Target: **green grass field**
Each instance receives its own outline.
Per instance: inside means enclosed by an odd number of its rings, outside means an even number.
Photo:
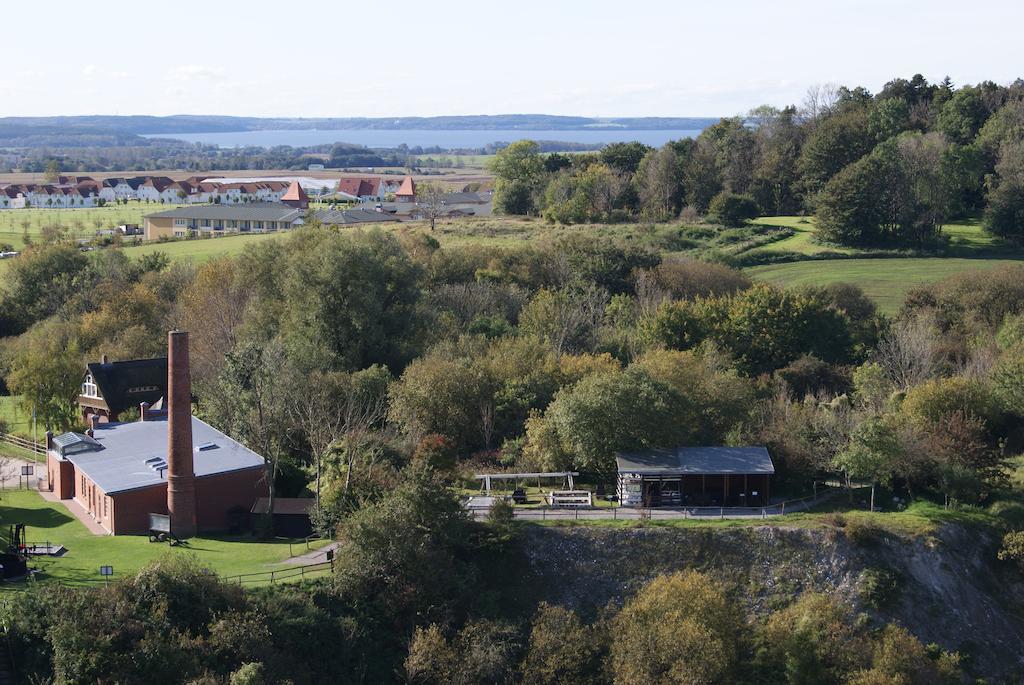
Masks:
[[[126,205],[113,205],[100,208],[60,209],[24,209],[0,211],[0,243],[11,243],[17,250],[24,246],[23,236],[26,231],[33,236],[40,234],[44,226],[56,225],[64,227],[74,238],[92,238],[98,229],[109,229],[125,223],[142,225],[142,215],[159,211],[167,207],[156,204],[133,201]]]
[[[986,269],[1001,265],[1024,264],[1024,260],[1016,259],[919,258],[844,259],[795,262],[754,267],[747,270],[755,278],[782,286],[827,285],[835,283],[851,283],[861,287],[883,312],[891,314],[898,310],[909,290],[918,285],[937,281],[964,271]]]
[[[16,490],[0,492],[0,531],[15,523],[25,523],[27,542],[49,542],[64,545],[68,551],[61,557],[36,557],[31,565],[41,570],[36,576],[38,582],[53,580],[70,585],[90,583],[100,580],[99,566],[112,565],[115,579],[133,574],[147,564],[166,555],[191,555],[223,577],[286,568],[279,563],[290,557],[288,541],[276,540],[264,542],[229,537],[198,537],[181,546],[173,547],[160,543],[151,543],[145,536],[95,536],[60,504],[46,502],[37,492]],[[293,546],[295,555],[306,552],[304,543]],[[321,541],[310,546],[322,547],[327,542]]]
[[[978,220],[967,220],[943,227],[943,232],[949,239],[948,257],[890,257],[800,261],[752,267],[747,270],[754,277],[782,286],[824,285],[843,282],[858,285],[873,299],[882,311],[891,314],[899,308],[907,292],[915,286],[940,280],[964,271],[990,268],[1007,264],[1024,264],[1024,251],[986,233]],[[812,255],[827,251],[852,254],[855,250],[825,246],[813,242],[813,219],[801,217],[767,217],[758,219],[756,223],[777,226],[785,226],[797,231],[796,235],[757,249],[751,252],[779,252],[786,251]]]

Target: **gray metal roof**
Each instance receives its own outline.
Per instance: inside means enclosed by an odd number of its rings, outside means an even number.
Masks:
[[[399,220],[389,214],[365,209],[329,210],[314,211],[313,217],[323,224],[338,225],[361,223],[394,222]]]
[[[187,206],[147,215],[143,218],[179,218],[205,220],[277,221],[285,221],[294,222],[302,219],[305,211],[278,203],[241,203],[239,204],[214,204]]]
[[[682,474],[687,475],[748,474],[771,474],[775,472],[774,465],[766,448],[762,446],[750,447],[684,447],[672,449],[653,449],[630,453],[618,453],[616,457],[619,472],[655,475]]]
[[[105,424],[99,424],[93,434],[98,447],[91,451],[67,455],[66,459],[71,462],[107,494],[147,487],[166,482],[165,464],[168,452],[168,425],[165,416],[151,420]],[[197,477],[261,467],[265,461],[258,455],[193,415],[192,419],[194,471]]]

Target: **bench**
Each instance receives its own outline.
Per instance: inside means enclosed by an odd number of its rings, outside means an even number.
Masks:
[[[547,498],[550,505],[554,507],[588,507],[592,506],[592,492],[583,490],[568,490],[564,491],[554,491],[550,492]]]

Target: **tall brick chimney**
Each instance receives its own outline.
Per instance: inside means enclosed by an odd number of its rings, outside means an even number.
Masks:
[[[197,526],[191,409],[191,394],[188,332],[171,330],[168,335],[168,377],[167,390],[168,452],[168,473],[167,502],[172,532],[179,538],[192,537],[196,532]]]

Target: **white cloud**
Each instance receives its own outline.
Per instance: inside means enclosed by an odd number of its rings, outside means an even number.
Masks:
[[[167,75],[169,80],[176,81],[208,80],[219,80],[223,78],[225,74],[225,68],[206,65],[182,65],[174,67],[168,70]]]

